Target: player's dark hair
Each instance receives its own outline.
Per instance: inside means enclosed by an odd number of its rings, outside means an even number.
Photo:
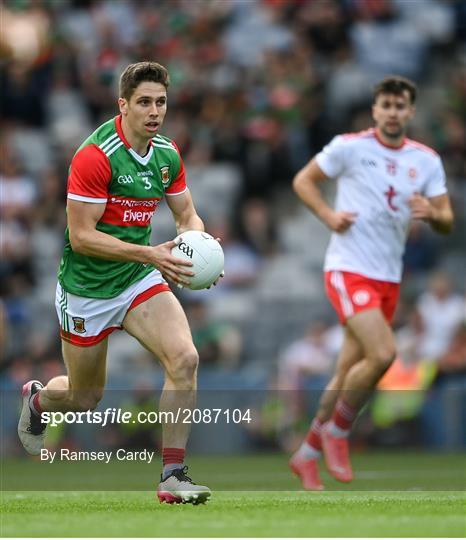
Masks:
[[[127,66],[120,78],[119,85],[119,96],[127,100],[129,100],[140,83],[145,82],[154,82],[162,84],[166,88],[168,88],[170,81],[167,69],[163,66],[155,62],[145,61],[142,62],[134,63]]]
[[[402,95],[406,90],[409,94],[411,104],[414,104],[417,96],[417,86],[413,81],[401,76],[392,75],[384,78],[375,85],[373,93],[374,103],[380,94],[387,94]]]

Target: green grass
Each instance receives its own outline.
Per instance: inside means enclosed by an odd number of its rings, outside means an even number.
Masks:
[[[243,536],[257,537],[314,536],[385,536],[462,537],[466,535],[465,461],[463,456],[414,454],[357,454],[353,460],[357,479],[350,485],[337,484],[324,474],[325,485],[331,490],[321,493],[299,492],[299,483],[286,471],[286,456],[222,457],[193,458],[190,462],[194,478],[211,486],[215,493],[207,505],[161,505],[155,501],[153,487],[157,474],[153,464],[148,468],[142,464],[123,467],[119,463],[106,465],[93,463],[73,464],[60,463],[58,467],[30,461],[8,461],[2,463],[2,481],[0,533],[2,537],[68,537],[72,536],[155,537],[193,536],[202,537]],[[34,482],[34,490],[43,485],[43,491],[29,491],[28,477]],[[45,487],[61,485],[61,491],[45,491]],[[47,486],[44,471],[48,474],[49,481]],[[76,491],[81,486],[89,491]]]
[[[434,537],[454,536],[461,537],[465,535],[464,497],[456,493],[404,493],[356,492],[351,494],[338,492],[319,494],[296,492],[218,492],[207,505],[194,507],[190,505],[172,506],[155,504],[152,492],[78,492],[56,493],[29,492],[20,494],[5,494],[2,518],[2,536],[23,537],[45,536],[49,537],[90,536],[158,537],[193,536],[203,537],[242,536],[256,537],[289,536],[411,536]]]

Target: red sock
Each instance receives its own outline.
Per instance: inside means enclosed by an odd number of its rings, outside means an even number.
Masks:
[[[323,423],[317,418],[314,418],[305,439],[306,443],[314,449],[318,451],[322,451],[321,436],[321,431]]]
[[[185,448],[163,448],[162,453],[163,465],[164,467],[168,465],[177,464],[183,464],[185,455]]]
[[[340,399],[337,403],[335,407],[334,412],[332,416],[332,420],[336,427],[346,431],[351,429],[353,422],[357,415],[358,410],[351,406],[347,404],[344,400]]]

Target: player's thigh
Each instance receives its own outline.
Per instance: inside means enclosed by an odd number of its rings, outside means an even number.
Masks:
[[[85,347],[72,344],[62,339],[62,348],[64,361],[66,366],[70,390],[76,392],[94,390],[98,393],[105,387],[106,377],[106,362],[108,342],[108,338],[106,338],[95,345]]]
[[[162,292],[150,298],[127,313],[123,321],[123,328],[131,335],[140,341],[142,345],[155,354],[164,364],[185,354],[195,352],[191,334],[187,319],[182,307],[176,297],[170,292]]]
[[[364,350],[360,342],[350,329],[351,328],[345,327],[345,330],[343,342],[337,361],[336,368],[336,374],[344,376],[351,368],[354,365],[363,359],[364,355]]]
[[[383,361],[389,361],[394,356],[396,348],[393,332],[390,326],[380,308],[372,308],[355,314],[347,320],[346,325],[359,342],[366,358],[373,358]]]

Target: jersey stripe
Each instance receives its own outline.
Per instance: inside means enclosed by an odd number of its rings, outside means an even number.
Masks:
[[[338,294],[344,315],[348,317],[354,314],[353,307],[345,286],[343,275],[341,272],[335,271],[331,271],[331,283],[335,288]]]
[[[159,144],[153,144],[153,146],[161,148],[169,149],[178,153],[176,149],[172,146],[165,145]]]
[[[165,192],[165,195],[168,196],[176,196],[186,192],[188,188],[186,187],[184,187],[186,188],[181,191],[176,193],[171,193]]]
[[[117,135],[119,134],[115,133],[108,138],[102,143],[99,146],[99,148],[103,149],[106,146],[113,140],[117,137],[119,136]]]
[[[116,140],[111,142],[113,143],[109,146],[108,146],[103,150],[102,151],[107,157],[108,155],[108,154],[112,149],[113,148],[118,145],[120,141],[117,138]]]
[[[156,141],[167,143],[171,144],[169,140],[165,138],[160,135],[157,135],[153,137],[153,140]]]
[[[98,203],[100,204],[105,203],[107,202],[107,198],[96,198],[83,196],[71,193],[68,193],[67,197],[70,199],[82,202],[94,203]]]
[[[109,151],[106,153],[107,157],[111,156],[117,149],[123,145],[124,145],[123,141],[121,141]]]
[[[432,148],[417,141],[407,138],[406,140],[406,144],[422,151],[428,152],[436,157],[440,155],[433,149]]]
[[[107,153],[109,150],[120,142],[122,142],[119,138],[115,138],[117,139],[112,140],[109,144],[102,148],[100,149],[105,153]]]
[[[165,145],[169,147],[170,148],[175,148],[175,145],[171,142],[162,138],[159,138],[155,137],[152,139],[153,143],[155,143],[161,145]]]
[[[60,299],[59,303],[61,314],[61,325],[64,330],[65,330],[65,318],[66,314],[65,307],[65,291],[62,287],[61,290]]]
[[[360,131],[358,132],[351,132],[342,134],[343,139],[348,140],[348,139],[361,138],[366,138],[374,136],[374,132],[373,128],[368,128],[370,129]]]

